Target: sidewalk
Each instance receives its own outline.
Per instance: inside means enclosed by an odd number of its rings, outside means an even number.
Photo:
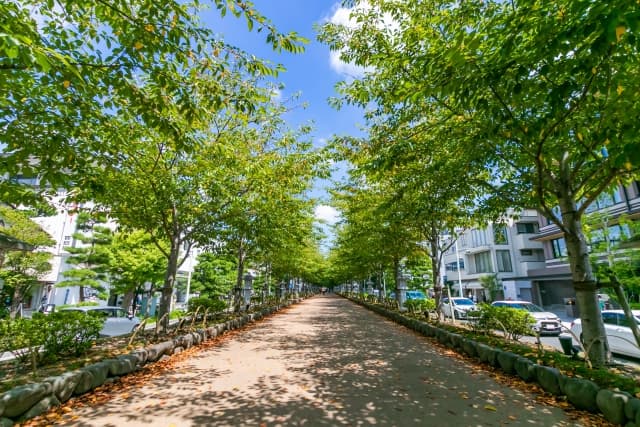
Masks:
[[[260,322],[228,336],[186,359],[176,362],[174,368],[144,381],[127,381],[141,386],[110,390],[114,398],[102,404],[68,405],[74,409],[63,421],[63,425],[90,426],[203,426],[414,426],[574,426],[579,425],[559,408],[540,404],[532,394],[497,383],[488,373],[432,345],[429,340],[335,295],[314,297]]]

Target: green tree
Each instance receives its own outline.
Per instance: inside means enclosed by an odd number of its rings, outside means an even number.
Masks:
[[[20,306],[30,295],[34,287],[38,285],[40,279],[51,270],[51,254],[42,249],[51,246],[55,243],[49,234],[44,231],[23,212],[7,206],[0,206],[0,219],[4,224],[3,232],[7,235],[38,248],[32,251],[19,251],[0,249],[0,277],[4,283],[0,291],[1,302],[10,301],[10,317],[15,318]]]
[[[484,289],[488,292],[489,296],[489,303],[495,300],[498,294],[502,289],[501,283],[496,274],[491,275],[486,275],[479,278],[480,283]]]
[[[74,183],[80,185],[87,172],[117,156],[121,146],[129,144],[127,129],[119,126],[118,116],[126,113],[169,133],[183,125],[172,112],[179,111],[189,122],[210,113],[195,97],[206,98],[209,103],[220,105],[233,104],[248,108],[253,104],[225,84],[232,62],[252,74],[275,75],[282,69],[270,65],[222,41],[216,29],[204,27],[197,17],[204,7],[213,6],[224,16],[227,12],[245,19],[249,30],[262,31],[267,43],[278,51],[301,52],[304,40],[294,33],[282,34],[248,2],[219,0],[188,2],[169,0],[157,3],[140,0],[98,1],[56,1],[25,0],[0,4],[0,121],[0,143],[3,147],[3,161],[0,165],[0,176],[39,176],[42,183],[49,183],[55,189]],[[30,193],[11,180],[1,179],[0,184],[4,202],[25,203]],[[221,84],[206,87],[193,83],[195,74]],[[146,87],[162,88],[162,94],[154,97],[147,92]]]
[[[161,284],[166,270],[166,258],[157,248],[148,234],[140,230],[134,230],[130,232],[119,231],[115,233],[108,249],[110,254],[108,271],[110,279],[110,295],[123,295],[122,307],[130,308],[136,295],[141,295],[145,290],[145,284],[150,282],[152,290]]]
[[[368,117],[376,119],[374,125],[406,127],[432,135],[429,147],[436,148],[432,141],[448,142],[450,153],[472,160],[470,167],[482,168],[489,172],[489,179],[468,182],[485,190],[488,196],[480,200],[486,203],[496,198],[509,200],[515,207],[534,206],[561,229],[567,244],[571,273],[584,328],[584,335],[594,367],[607,363],[605,334],[596,299],[596,281],[589,259],[582,223],[585,211],[612,184],[626,181],[638,173],[637,123],[634,119],[639,107],[636,97],[640,82],[637,78],[640,66],[636,40],[638,35],[638,4],[621,0],[595,5],[591,1],[470,2],[409,0],[401,3],[388,0],[375,0],[366,8],[358,8],[354,13],[355,28],[326,25],[320,37],[334,49],[342,49],[342,58],[368,68],[364,77],[338,87],[348,102],[375,107]],[[384,25],[391,16],[395,24]]]
[[[59,287],[68,287],[75,286],[79,287],[79,302],[85,301],[86,297],[95,293],[101,299],[105,299],[107,295],[106,284],[109,278],[108,273],[110,262],[109,246],[112,240],[112,230],[105,225],[106,218],[98,214],[86,212],[79,212],[76,222],[76,232],[71,235],[76,245],[63,248],[71,255],[65,261],[73,267],[63,272],[64,280],[55,285]]]
[[[210,252],[204,252],[198,255],[192,278],[191,288],[194,293],[199,293],[201,297],[215,298],[228,295],[233,287],[236,280],[236,264],[233,256],[221,254],[220,255]]]
[[[593,265],[596,276],[600,282],[608,282],[612,274],[622,283],[629,298],[637,302],[640,295],[640,251],[638,247],[637,240],[640,233],[640,224],[626,215],[617,217],[608,212],[592,212],[585,218],[585,233],[589,244],[591,261]]]

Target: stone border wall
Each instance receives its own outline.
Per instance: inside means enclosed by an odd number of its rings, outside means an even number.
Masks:
[[[459,353],[469,356],[511,375],[517,376],[527,382],[534,382],[540,385],[545,391],[558,396],[566,396],[567,400],[576,408],[594,413],[600,413],[611,423],[628,427],[640,427],[640,399],[625,392],[603,389],[590,380],[567,376],[563,374],[556,368],[539,365],[526,358],[514,353],[502,350],[467,338],[462,335],[440,328],[430,323],[413,318],[404,316],[398,312],[389,310],[380,306],[357,300],[352,301],[425,336],[433,338],[443,345]]]
[[[73,397],[87,393],[101,385],[138,370],[148,363],[153,363],[164,357],[176,354],[190,347],[199,345],[205,341],[221,335],[226,331],[237,329],[278,311],[301,300],[295,300],[289,303],[267,308],[254,313],[250,313],[228,321],[182,335],[170,340],[154,344],[142,349],[138,349],[113,359],[107,359],[61,375],[46,378],[36,383],[32,383],[16,387],[0,395],[0,427],[10,427],[16,422],[21,422],[45,413],[51,408],[61,404]]]

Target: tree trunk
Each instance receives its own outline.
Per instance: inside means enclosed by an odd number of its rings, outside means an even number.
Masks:
[[[133,314],[135,314],[135,308],[132,304],[134,300],[135,295],[133,291],[128,291],[130,292],[126,292],[123,296],[122,305],[121,303],[122,308],[128,312],[130,311]]]
[[[594,275],[589,257],[588,248],[580,219],[577,213],[577,207],[575,202],[568,196],[560,200],[560,204],[562,211],[562,221],[566,228],[565,237],[572,275],[573,284],[576,295],[577,304],[580,310],[583,340],[590,359],[594,367],[600,367],[610,362],[611,358],[605,331],[597,299],[597,283]]]
[[[178,263],[180,244],[178,237],[174,236],[172,239],[168,262],[167,270],[165,274],[165,278],[163,286],[161,290],[161,298],[158,313],[158,321],[160,321],[162,330],[166,332],[169,322],[169,315],[171,308],[171,303],[176,277],[178,267]]]
[[[237,270],[236,285],[234,289],[234,313],[239,313],[241,309],[243,301],[243,285],[244,265],[245,257],[243,247],[240,243],[238,250],[238,257]]]
[[[438,239],[431,239],[430,244],[430,256],[433,279],[434,298],[435,298],[436,307],[438,307],[442,296],[442,290],[444,285],[441,281],[441,262],[440,260],[442,256]]]

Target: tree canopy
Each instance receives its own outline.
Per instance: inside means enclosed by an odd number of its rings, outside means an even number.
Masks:
[[[419,172],[420,166],[460,158],[457,169],[444,169],[478,191],[473,203],[485,205],[487,211],[499,212],[504,200],[513,207],[535,207],[561,228],[567,242],[575,290],[580,304],[586,342],[590,345],[590,357],[597,365],[605,362],[606,343],[598,338],[605,335],[596,304],[596,282],[589,261],[581,220],[586,209],[613,184],[624,183],[638,174],[637,121],[640,62],[637,47],[639,4],[622,0],[596,4],[590,1],[486,1],[482,2],[373,0],[353,3],[352,26],[325,24],[319,38],[341,54],[342,59],[364,67],[364,77],[339,83],[341,101],[368,108],[370,147],[376,170],[408,160],[414,163],[420,180],[436,183],[431,167]],[[424,190],[434,192],[435,186]]]

